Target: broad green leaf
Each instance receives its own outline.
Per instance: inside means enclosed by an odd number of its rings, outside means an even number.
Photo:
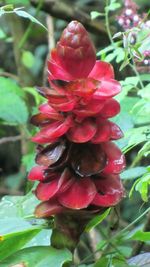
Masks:
[[[4,196],[0,202],[0,218],[8,219],[8,221],[10,217],[24,218],[33,215],[35,207],[39,204],[40,201],[38,200],[32,192],[29,192],[27,195],[23,196]]]
[[[6,95],[1,96],[0,103],[0,118],[2,119],[8,123],[17,124],[23,124],[27,122],[28,116],[28,112],[27,107],[24,101],[17,95],[13,93],[7,93],[7,90],[5,94]]]
[[[2,77],[0,77],[0,92],[1,98],[7,94],[8,93],[13,93],[19,96],[22,96],[23,98],[24,94],[24,93],[22,89],[13,79]]]
[[[13,80],[8,78],[0,77],[0,96],[1,94],[0,103],[0,118],[4,120],[8,123],[17,124],[23,124],[27,122],[28,116],[28,111],[26,105],[24,101],[21,97],[25,96],[24,95],[24,93],[22,90]]]
[[[14,12],[19,16],[24,17],[22,18],[27,18],[32,21],[32,22],[37,24],[41,26],[42,27],[47,31],[47,29],[40,21],[35,18],[30,14],[25,11],[15,9]]]
[[[111,208],[108,209],[103,213],[94,217],[87,225],[85,230],[88,232],[89,231],[100,223],[107,217],[110,212]]]
[[[72,256],[70,252],[67,250],[66,249],[62,250],[58,250],[52,247],[48,246],[36,246],[38,247],[26,248],[21,250],[17,252],[8,258],[0,264],[0,267],[7,267],[13,264],[18,264],[23,262],[24,263],[26,267],[61,267],[66,263],[72,260]]]
[[[11,3],[15,5],[22,4],[22,2],[24,6],[29,4],[30,3],[29,0],[23,0],[23,3],[22,0],[5,0],[6,3],[11,4]]]
[[[139,230],[137,231],[131,235],[130,234],[128,238],[134,240],[142,241],[143,242],[150,241],[150,232],[145,232],[141,230]]]
[[[143,98],[149,101],[150,101],[150,84],[146,85],[148,86],[144,86],[146,87],[144,88],[138,92],[138,96],[139,95]]]
[[[144,167],[134,167],[136,168],[131,168],[127,170],[126,170],[122,173],[121,174],[121,179],[124,180],[129,180],[137,178],[141,176],[145,173],[146,173],[147,169]]]
[[[15,252],[19,249],[21,248],[30,240],[37,234],[41,231],[40,227],[38,226],[34,227],[24,220],[20,218],[11,218],[10,216],[9,220],[7,219],[0,219],[0,261],[4,259]]]
[[[141,74],[140,77],[142,81],[149,81],[150,83],[150,75],[148,74]]]
[[[150,253],[145,253],[141,254],[131,258],[131,259],[128,260],[128,263],[133,266],[149,267],[150,265]]]

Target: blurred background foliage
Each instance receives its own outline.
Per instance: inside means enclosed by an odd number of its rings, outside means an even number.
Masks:
[[[30,192],[32,186],[26,179],[28,171],[34,164],[35,145],[30,142],[30,137],[38,130],[30,125],[30,117],[37,112],[37,106],[45,100],[35,91],[35,86],[48,86],[47,77],[47,60],[49,56],[49,52],[55,45],[62,31],[69,21],[76,19],[82,22],[90,33],[95,44],[97,52],[97,58],[113,63],[116,77],[122,84],[122,93],[115,98],[121,103],[121,113],[113,119],[120,126],[124,133],[124,137],[117,142],[120,147],[126,155],[127,164],[127,168],[121,175],[127,191],[127,196],[122,202],[120,208],[120,215],[115,210],[110,213],[108,220],[103,222],[103,226],[96,228],[96,232],[99,238],[97,242],[97,248],[104,247],[102,240],[119,229],[126,226],[133,221],[143,212],[149,207],[149,195],[150,173],[149,161],[150,157],[150,66],[142,66],[142,71],[138,63],[133,63],[133,55],[136,49],[135,45],[129,46],[129,34],[117,37],[111,44],[108,37],[106,21],[106,1],[108,6],[112,5],[109,10],[109,22],[112,35],[122,30],[117,21],[119,14],[121,14],[123,7],[123,1],[114,1],[84,0],[64,1],[6,0],[0,2],[1,7],[7,5],[5,9],[6,13],[5,15],[2,8],[0,12],[0,133],[0,197],[2,198],[0,215],[5,219],[8,219],[4,209],[7,208],[8,218],[12,214],[18,218],[23,211],[23,217],[32,214],[34,210],[22,211],[16,211],[17,207],[21,205],[29,206],[33,204],[33,209],[37,202]],[[137,234],[136,239],[133,233],[123,245],[119,239],[115,240],[114,246],[119,247],[125,257],[129,257],[133,253],[130,239],[143,241],[141,249],[139,248],[139,244],[132,242],[135,245],[136,253],[140,250],[149,251],[150,247],[150,238],[144,239],[143,235]],[[91,234],[88,238],[84,236],[80,246],[81,247],[78,258],[83,259],[95,245]],[[150,7],[150,2],[146,0],[137,0],[136,2],[139,6],[139,12],[147,14]],[[150,231],[150,218],[149,221],[149,227],[145,226],[146,218],[134,225],[134,232],[141,230],[143,226],[147,227],[145,231]],[[37,234],[37,229],[30,231],[29,227],[25,226],[29,231],[26,242],[17,247],[14,252],[25,245],[33,236]],[[108,263],[107,257],[103,257],[95,266],[114,266],[112,265],[104,265]],[[143,38],[139,32],[140,56],[143,54]],[[25,199],[22,195],[29,193],[31,202],[27,204]],[[150,39],[144,43],[144,50],[150,49]],[[42,232],[45,242],[47,246],[47,232]],[[38,245],[43,245],[40,240],[38,236],[36,240]],[[127,41],[126,47],[122,45],[122,39]],[[115,263],[115,266],[123,266],[122,263]],[[14,10],[16,8],[16,12],[9,13],[8,11]],[[109,250],[114,249],[110,245]],[[21,14],[20,10],[26,12]],[[17,9],[19,7],[23,7],[23,9]],[[16,221],[12,222],[16,226]],[[11,205],[11,211],[8,210]],[[148,33],[150,36],[150,28]],[[131,60],[127,60],[131,56]],[[126,57],[126,50],[128,54]]]

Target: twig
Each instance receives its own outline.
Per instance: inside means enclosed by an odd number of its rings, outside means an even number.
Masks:
[[[0,145],[6,143],[11,142],[15,142],[21,140],[21,135],[18,135],[16,136],[4,137],[0,139]]]
[[[54,31],[54,25],[53,18],[49,15],[47,15],[46,18],[46,22],[48,30],[48,48],[49,52],[45,60],[44,68],[43,73],[43,85],[46,86],[47,84],[47,63],[49,56],[50,51],[55,47]]]
[[[132,254],[132,256],[134,256],[140,253],[144,245],[144,242],[140,241],[137,241],[134,247]],[[147,217],[147,219],[143,228],[143,231],[146,232],[146,231],[150,231],[150,212]]]
[[[100,20],[91,20],[91,19],[90,15],[86,13],[78,7],[71,3],[71,5],[69,5],[63,1],[57,0],[45,0],[41,9],[47,13],[57,18],[65,20],[69,22],[72,20],[79,20],[80,22],[84,24],[84,25],[89,31],[94,32],[100,34],[100,33],[105,35],[107,38],[107,34],[104,22]],[[37,0],[30,0],[31,4],[36,7],[37,6],[39,1]]]
[[[21,41],[20,39],[19,48],[21,49],[24,45],[32,32],[34,23],[33,23],[31,20],[27,29],[22,37]],[[38,1],[38,3],[35,14],[35,18],[37,16],[43,4],[43,0],[39,0],[41,1]]]
[[[22,196],[23,194],[23,192],[16,190],[11,190],[7,188],[4,188],[0,187],[0,195],[12,195],[16,196],[14,195]]]
[[[1,76],[9,77],[17,81],[17,83],[19,79],[18,76],[15,75],[11,73],[7,72],[0,72],[0,76]]]

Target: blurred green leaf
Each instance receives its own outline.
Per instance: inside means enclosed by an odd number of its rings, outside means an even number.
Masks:
[[[150,241],[150,232],[145,232],[141,230],[139,230],[133,233],[134,234],[129,234],[129,237],[127,238],[134,240],[142,241],[143,242]]]
[[[46,267],[50,266],[55,267],[62,267],[66,262],[70,262],[72,260],[72,256],[70,252],[69,251],[65,249],[61,250],[61,249],[58,250],[52,247],[48,246],[37,246],[39,247],[26,248],[20,251],[19,251],[2,262],[0,266],[3,267],[7,267],[11,264],[18,264],[22,262],[28,267]]]
[[[131,168],[127,170],[126,170],[122,173],[121,174],[121,179],[124,180],[129,180],[134,179],[139,177],[145,173],[146,173],[147,169],[144,167],[134,167],[136,168]]]
[[[23,124],[27,122],[28,116],[28,111],[25,102],[17,95],[13,93],[7,93],[7,90],[5,94],[6,95],[1,96],[0,103],[0,118],[7,122],[9,125],[9,123],[16,124]]]
[[[25,167],[26,167],[26,171],[29,172],[31,168],[35,165],[35,153],[29,153],[31,154],[24,155],[22,159],[22,162]]]
[[[100,16],[104,16],[106,14],[95,11],[92,11],[90,14],[91,16],[92,21],[93,20]]]
[[[28,68],[32,68],[35,62],[35,60],[34,56],[30,51],[26,51],[24,50],[22,54],[22,63]]]
[[[15,252],[19,249],[21,248],[30,240],[37,234],[42,230],[39,227],[39,226],[34,227],[27,222],[20,218],[9,218],[9,222],[8,224],[8,219],[0,219],[0,235],[1,233],[0,242],[0,261],[4,259]]]
[[[14,12],[19,16],[24,17],[22,18],[27,18],[28,19],[34,23],[38,24],[39,25],[45,29],[47,32],[47,29],[40,21],[35,18],[30,14],[25,11],[14,9]]]
[[[99,224],[107,217],[110,212],[111,208],[108,209],[103,213],[94,217],[87,225],[85,229],[87,232],[91,230],[93,228]]]

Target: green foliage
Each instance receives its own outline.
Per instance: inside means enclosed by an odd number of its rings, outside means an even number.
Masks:
[[[106,211],[101,214],[94,217],[87,225],[85,230],[88,232],[89,231],[93,228],[99,224],[107,217],[110,212],[111,208],[107,209],[106,210]]]
[[[71,253],[67,250],[66,249],[62,250],[57,250],[52,247],[46,246],[36,246],[38,247],[26,248],[18,252],[11,256],[0,264],[1,267],[8,267],[8,265],[23,263],[28,267],[45,267],[50,266],[61,267],[67,262],[71,261],[72,257],[71,258]]]
[[[1,77],[0,78],[0,93],[1,97],[0,102],[0,118],[6,122],[6,123],[15,124],[13,125],[23,124],[27,122],[28,116],[28,112],[26,104],[22,97],[23,95],[22,89],[16,84],[15,84],[13,80]]]
[[[13,218],[9,218],[9,226],[8,223],[8,219],[0,219],[1,236],[0,239],[0,262],[7,257],[15,252],[21,248],[28,242],[36,235],[38,234],[41,229],[40,229],[38,225],[37,227],[33,226],[21,219],[15,218],[11,217]]]
[[[150,173],[149,161],[150,149],[150,75],[146,73],[139,73],[135,60],[143,60],[143,50],[149,50],[149,29],[140,31],[137,27],[125,32],[118,31],[111,37],[111,31],[117,27],[117,22],[113,25],[113,17],[117,18],[120,6],[120,1],[108,0],[102,12],[96,11],[97,6],[92,5],[95,10],[91,12],[91,19],[93,20],[99,17],[105,22],[111,44],[101,49],[96,55],[106,62],[113,62],[115,73],[121,80],[122,92],[114,98],[121,103],[121,113],[111,120],[116,122],[124,132],[124,137],[116,142],[126,155],[127,161],[127,168],[120,176],[126,187],[126,200],[120,203],[120,212],[112,213],[108,216],[111,208],[106,209],[103,213],[94,217],[86,226],[86,232],[96,229],[89,234],[97,233],[93,244],[85,234],[81,241],[81,250],[79,245],[78,256],[82,258],[79,267],[116,267],[149,266],[149,252],[129,259],[133,252],[134,242],[144,242],[143,250],[149,249],[150,234],[149,230],[143,230],[146,219],[144,217],[150,210],[145,208],[148,204],[149,197]],[[37,183],[27,183],[24,173],[29,171],[35,163],[34,145],[27,141],[26,136],[31,136],[35,131],[29,123],[29,113],[34,114],[37,110],[37,106],[43,102],[44,98],[37,93],[34,87],[30,86],[28,82],[23,88],[19,85],[19,77],[15,77],[17,72],[15,68],[13,49],[10,50],[11,43],[6,42],[13,42],[13,38],[10,34],[9,25],[5,25],[5,14],[14,14],[19,16],[25,32],[17,48],[21,49],[22,55],[20,62],[22,68],[26,67],[33,80],[32,84],[37,85],[41,83],[44,62],[47,52],[47,45],[45,32],[41,30],[41,34],[39,38],[39,27],[35,27],[34,33],[31,26],[33,22],[45,29],[47,28],[39,21],[44,21],[46,17],[45,13],[40,11],[40,0],[36,11],[30,4],[28,0],[23,1],[23,5],[28,6],[27,12],[13,5],[22,5],[22,0],[5,0],[6,6],[0,8],[0,17],[2,17],[2,25],[0,29],[0,39],[2,43],[2,54],[4,45],[7,53],[5,57],[6,61],[2,66],[0,72],[7,76],[14,77],[17,82],[9,78],[0,77],[0,112],[1,134],[6,136],[9,131],[13,134],[22,134],[22,129],[25,135],[19,144],[19,150],[24,151],[20,145],[25,142],[25,149],[24,155],[20,154],[21,166],[13,167],[14,171],[10,170],[2,177],[0,187],[7,191],[21,193],[27,191],[31,185],[33,190],[24,196],[4,196],[0,202],[0,267],[12,266],[21,263],[28,267],[63,267],[74,267],[71,263],[71,254],[66,250],[57,250],[49,246],[54,222],[53,217],[44,220],[35,218],[34,211],[39,202],[33,193]],[[66,23],[61,20],[54,20],[56,38],[58,37],[60,28]],[[78,0],[76,5],[82,7],[85,3],[91,8],[89,0],[82,1]],[[64,242],[64,236],[56,233],[56,228],[54,232],[58,242]],[[133,33],[137,34],[137,44],[131,42]],[[65,239],[65,248],[69,244],[69,240]],[[108,21],[111,16],[111,23]],[[135,190],[139,194],[134,194]],[[12,125],[17,127],[8,127]]]
[[[130,193],[130,197],[131,197],[134,189],[139,192],[143,201],[146,202],[148,201],[148,191],[150,183],[150,167],[148,167],[147,170],[147,172],[140,178],[136,180],[131,189]]]
[[[27,12],[20,9],[23,9],[21,8],[13,8],[15,7],[11,4],[4,6],[0,8],[0,16],[4,15],[5,14],[15,14],[21,17],[29,19],[30,21],[34,23],[39,25],[47,31],[47,28],[37,19]],[[14,2],[13,4],[15,4]]]
[[[29,51],[23,51],[22,56],[22,63],[28,68],[32,68],[35,62],[35,60],[33,54]]]

